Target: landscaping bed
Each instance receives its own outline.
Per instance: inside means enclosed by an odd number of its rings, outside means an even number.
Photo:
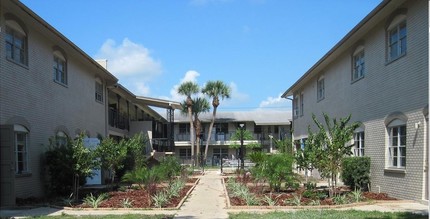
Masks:
[[[359,204],[374,200],[374,201],[383,200],[397,200],[384,193],[364,192],[356,191],[352,191],[346,186],[338,187],[336,190],[335,195],[329,196],[329,189],[326,187],[321,187],[305,188],[304,186],[293,189],[286,189],[275,192],[271,191],[267,184],[255,183],[252,179],[248,179],[245,181],[241,178],[231,177],[222,179],[225,186],[229,205],[229,207],[244,206],[266,206],[268,207],[281,206],[341,206],[347,204]]]

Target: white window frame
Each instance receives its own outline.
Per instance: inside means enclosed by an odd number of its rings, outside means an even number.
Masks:
[[[398,119],[394,119],[388,126],[389,141],[388,150],[388,167],[392,168],[396,168],[403,169],[406,167],[406,161],[407,163],[406,155],[407,133],[406,124],[402,121]],[[402,130],[404,130],[404,135],[402,135]],[[404,158],[403,162],[402,158]],[[404,152],[403,154],[401,153]]]
[[[320,101],[324,99],[325,97],[325,79],[324,77],[320,77],[317,81],[317,101]]]
[[[353,55],[353,66],[351,78],[352,82],[356,81],[364,77],[366,71],[365,64],[365,55],[364,48],[363,46],[359,46],[361,47],[357,48]]]
[[[6,43],[5,47],[6,55],[7,59],[21,65],[27,66],[27,59],[28,61],[27,53],[28,55],[27,46],[27,36],[26,34],[20,26],[20,25],[16,23],[17,22],[11,20],[7,20],[6,23],[6,30],[5,43]]]
[[[293,117],[296,118],[299,116],[299,104],[298,95],[295,95],[293,99]]]
[[[56,134],[56,139],[55,137],[56,145],[59,146],[66,146],[68,142],[68,138],[67,134],[66,134],[62,131],[58,131]]]
[[[407,31],[406,16],[404,15],[398,15],[398,16],[394,18],[387,30],[387,36],[388,58],[388,62],[393,61],[405,55],[407,51]]]
[[[103,103],[103,84],[97,81],[95,83],[95,100],[98,102]]]
[[[361,157],[365,155],[365,150],[364,152],[365,146],[365,134],[364,130],[361,130],[354,133],[354,150],[353,152],[354,156],[359,157]]]
[[[304,94],[302,93],[300,93],[300,107],[299,112],[300,110],[300,116],[303,116],[304,114]]]
[[[55,51],[53,57],[53,76],[54,81],[60,84],[65,85],[66,85],[67,87],[68,83],[67,62],[63,55],[57,51]]]
[[[30,172],[28,163],[28,149],[29,145],[28,138],[28,131],[24,126],[18,125],[14,125],[15,147],[14,145],[15,163],[15,173],[18,174],[23,174],[28,173]],[[20,134],[21,135],[25,135],[23,139],[19,139]]]

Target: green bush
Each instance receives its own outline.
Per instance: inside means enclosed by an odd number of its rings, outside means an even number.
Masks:
[[[370,183],[370,157],[345,157],[342,161],[342,172],[341,176],[344,184],[349,186],[353,189],[368,190],[368,183]]]
[[[44,155],[45,168],[46,168],[49,175],[49,180],[47,180],[47,190],[50,196],[65,196],[73,192],[73,196],[77,196],[77,191],[73,191],[73,183],[76,176],[78,176],[80,186],[84,185],[86,181],[86,177],[90,177],[92,174],[92,168],[96,168],[97,165],[93,158],[93,151],[89,150],[82,145],[83,136],[82,133],[78,138],[73,141],[67,138],[67,142],[63,145],[58,144],[56,137],[51,137],[49,140],[49,145]]]

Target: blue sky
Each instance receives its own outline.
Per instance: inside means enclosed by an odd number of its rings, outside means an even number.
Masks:
[[[185,98],[178,95],[175,90],[182,81],[192,80],[203,86],[207,80],[221,80],[230,85],[232,89],[232,97],[221,102],[219,111],[245,111],[262,109],[271,110],[291,110],[291,101],[279,97],[288,88],[372,10],[382,1],[378,0],[197,0],[123,0],[119,1],[93,0],[20,0],[94,59],[108,59],[108,70],[118,78],[120,83],[137,95],[180,101]]]

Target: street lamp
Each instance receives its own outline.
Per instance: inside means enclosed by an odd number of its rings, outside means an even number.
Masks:
[[[244,125],[246,124],[241,123],[239,124],[240,128],[240,144],[241,142],[240,148],[240,152],[241,166],[241,170],[244,170],[244,149],[243,138],[244,138],[243,134],[244,130]]]

